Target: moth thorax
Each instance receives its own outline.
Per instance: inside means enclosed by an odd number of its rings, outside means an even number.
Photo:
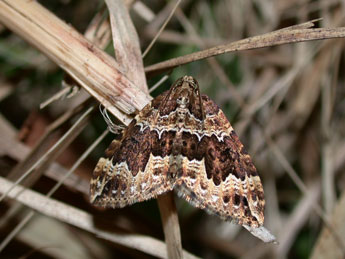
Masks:
[[[176,109],[176,112],[178,119],[183,119],[185,118],[188,111],[189,110],[185,107],[180,107]]]

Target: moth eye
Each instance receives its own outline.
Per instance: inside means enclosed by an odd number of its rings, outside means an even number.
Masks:
[[[182,104],[185,105],[189,103],[189,98],[188,97],[184,97],[182,96],[176,99],[178,104]]]

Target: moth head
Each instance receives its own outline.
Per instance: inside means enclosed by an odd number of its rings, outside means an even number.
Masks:
[[[191,76],[185,76],[181,78],[182,80],[182,85],[184,85],[184,86],[189,88],[194,92],[196,93],[198,91],[199,87],[198,82]]]
[[[174,84],[171,89],[171,99],[176,100],[177,105],[181,108],[185,108],[190,107],[191,103],[195,103],[199,98],[200,93],[199,92],[199,86],[197,82],[193,77],[189,76],[185,76],[180,78],[174,83]]]
[[[175,95],[180,96],[187,95],[183,93],[188,93],[188,95],[193,94],[197,96],[199,95],[199,86],[197,81],[191,76],[186,76],[179,78],[175,83],[173,88],[174,88]]]

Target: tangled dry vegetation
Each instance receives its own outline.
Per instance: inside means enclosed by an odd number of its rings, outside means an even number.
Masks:
[[[0,4],[0,193],[0,258],[24,257],[43,258],[167,258],[321,258],[343,258],[345,243],[345,193],[345,105],[344,70],[345,2],[340,0],[214,1],[129,1],[115,0],[96,3],[76,0],[40,2],[17,0],[2,0]],[[184,75],[191,75],[199,81],[202,92],[207,94],[222,108],[251,155],[263,181],[266,201],[265,226],[276,235],[279,244],[265,244],[241,227],[220,220],[188,205],[183,201],[168,194],[158,199],[118,210],[101,210],[90,205],[88,201],[90,175],[97,160],[111,140],[104,121],[97,108],[99,101],[114,115],[113,123],[127,125],[136,111],[141,109],[151,98],[167,89],[174,80]]]

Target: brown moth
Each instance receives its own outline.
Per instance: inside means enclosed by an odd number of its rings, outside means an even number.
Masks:
[[[226,220],[232,220],[239,224],[256,228],[262,226],[264,221],[264,194],[262,185],[256,169],[235,132],[222,111],[208,96],[200,94],[199,86],[196,80],[189,76],[185,76],[175,81],[170,90],[158,96],[142,109],[119,137],[112,142],[106,152],[106,157],[99,160],[93,173],[91,184],[91,202],[96,205],[107,207],[119,208],[156,197],[161,194],[175,189],[180,196],[198,208],[204,209]]]

